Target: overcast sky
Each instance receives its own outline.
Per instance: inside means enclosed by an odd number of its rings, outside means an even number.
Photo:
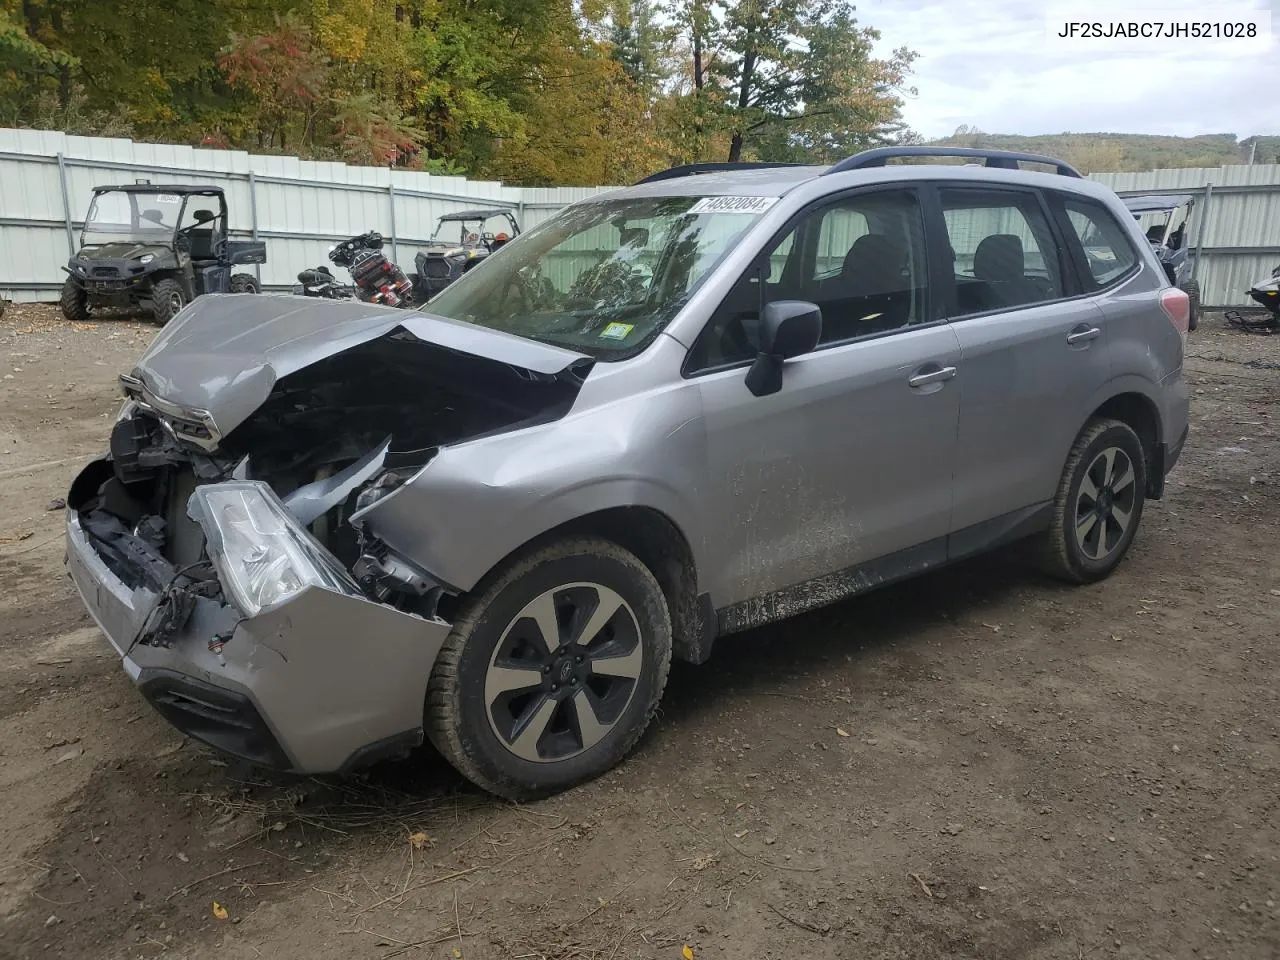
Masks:
[[[1272,38],[1268,50],[1220,41],[1216,44],[1189,40],[1172,41],[1173,49],[1099,52],[1065,43],[1052,47],[1046,42],[1046,4],[1029,0],[857,0],[859,21],[882,31],[882,51],[905,45],[919,53],[912,82],[919,94],[907,102],[903,114],[912,128],[929,138],[949,135],[962,123],[993,133],[1128,132],[1190,136],[1205,133],[1280,134],[1280,44]],[[1109,20],[1140,12],[1183,12],[1193,20],[1212,11],[1245,10],[1272,11],[1273,31],[1280,28],[1280,0],[1110,0],[1105,7]],[[1095,12],[1077,4],[1082,19],[1094,19]]]

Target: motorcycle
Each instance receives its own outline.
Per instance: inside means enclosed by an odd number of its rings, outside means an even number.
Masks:
[[[297,276],[298,283],[293,287],[293,293],[297,295],[331,299],[356,299],[355,286],[340,283],[328,268],[323,265],[302,271]]]
[[[302,271],[294,288],[294,294],[332,299],[355,299],[395,307],[409,307],[412,303],[413,283],[399,266],[389,260],[383,252],[384,238],[376,230],[346,239],[330,248],[328,258],[334,265],[346,268],[352,277],[353,285],[340,284],[329,270],[324,266]]]

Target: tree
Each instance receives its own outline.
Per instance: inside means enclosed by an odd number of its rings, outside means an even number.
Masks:
[[[298,139],[311,141],[314,116],[313,106],[320,97],[327,79],[327,65],[320,51],[313,46],[311,28],[293,14],[275,17],[274,28],[269,32],[246,36],[233,36],[230,44],[218,58],[218,64],[232,87],[246,92],[250,95],[258,146],[287,149],[289,131],[298,131]]]
[[[879,35],[875,30],[858,25],[848,0],[742,0],[724,7],[722,21],[724,51],[713,70],[728,93],[725,118],[731,132],[728,161],[739,161],[750,138],[760,139],[775,151],[787,144],[816,160],[850,152],[868,143],[884,142],[900,128],[901,89],[916,55],[901,47],[886,61],[874,58],[872,48]]]

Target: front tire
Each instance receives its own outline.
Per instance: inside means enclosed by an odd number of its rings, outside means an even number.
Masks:
[[[182,287],[175,279],[162,279],[154,284],[151,293],[152,309],[155,322],[160,326],[166,325],[187,303],[187,299]]]
[[[671,659],[671,624],[665,598],[652,573],[632,554],[605,540],[586,538],[557,542],[534,551],[491,577],[461,609],[429,680],[424,725],[430,741],[464,776],[490,792],[515,801],[545,797],[601,775],[619,762],[631,749],[649,724],[665,686]]]
[[[256,294],[260,292],[258,281],[253,275],[249,274],[240,273],[231,275],[229,282],[229,288],[231,293],[245,293]]]
[[[1111,574],[1125,556],[1135,536],[1141,518],[1147,483],[1146,460],[1140,439],[1131,427],[1115,419],[1099,418],[1091,420],[1077,438],[1068,457],[1055,499],[1051,527],[1042,537],[1042,561],[1047,573],[1066,581],[1081,584],[1099,581]]]
[[[68,321],[77,322],[86,322],[90,316],[87,293],[82,286],[75,282],[72,278],[68,277],[64,282],[60,296],[60,307],[64,316]]]

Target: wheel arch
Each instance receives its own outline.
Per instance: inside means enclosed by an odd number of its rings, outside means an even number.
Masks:
[[[607,507],[574,517],[536,535],[502,557],[467,594],[480,592],[489,581],[521,557],[555,541],[587,536],[600,537],[632,553],[655,577],[666,599],[672,622],[673,655],[688,662],[700,663],[709,658],[715,631],[715,616],[709,597],[699,593],[696,561],[689,539],[677,523],[666,513],[652,506],[634,504]]]
[[[1164,481],[1164,461],[1163,424],[1159,408],[1155,400],[1142,390],[1129,388],[1114,393],[1097,405],[1085,422],[1097,418],[1110,418],[1125,423],[1135,431],[1142,446],[1146,463],[1147,483],[1146,498],[1159,500],[1163,493]]]

